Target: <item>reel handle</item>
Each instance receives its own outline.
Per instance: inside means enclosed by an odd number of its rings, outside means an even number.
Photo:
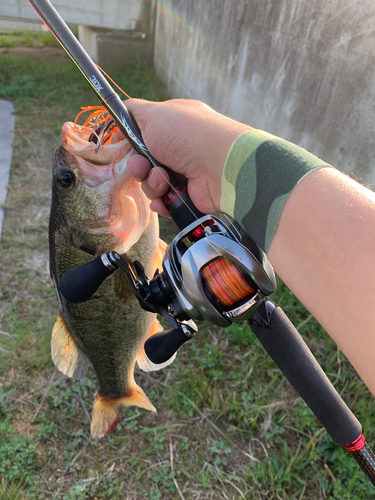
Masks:
[[[151,361],[156,364],[160,364],[165,362],[170,359],[177,350],[186,342],[192,338],[197,330],[196,326],[192,321],[180,323],[178,328],[160,332],[153,335],[145,342],[144,347],[146,354]]]
[[[92,261],[82,265],[72,268],[62,275],[59,281],[58,286],[64,297],[71,302],[76,303],[82,302],[89,299],[96,291],[102,282],[116,270],[116,267],[109,263],[108,267],[105,265],[101,255]]]
[[[109,259],[107,254],[103,254],[90,262],[70,269],[61,277],[58,285],[61,292],[64,297],[71,302],[75,303],[79,303],[89,299],[97,290],[103,281],[115,271],[119,267],[123,269],[124,263],[122,257],[115,253],[112,258],[119,261],[114,265]],[[177,322],[175,319],[172,323],[176,328],[160,332],[154,335],[147,340],[144,347],[148,358],[155,364],[161,364],[169,360],[182,345],[194,336],[197,331],[197,327],[192,320],[183,321]],[[166,317],[161,308],[158,312],[164,316],[169,321],[171,318]],[[141,305],[145,310],[153,311],[145,306],[142,300]]]

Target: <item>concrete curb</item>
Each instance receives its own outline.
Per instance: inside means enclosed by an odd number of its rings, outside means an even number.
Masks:
[[[12,103],[4,100],[0,100],[0,238],[1,240],[1,235],[4,213],[1,207],[5,203],[7,194],[7,187],[9,180],[10,171],[12,156],[12,145],[14,134],[13,132],[15,120],[15,116],[13,113],[14,108]]]

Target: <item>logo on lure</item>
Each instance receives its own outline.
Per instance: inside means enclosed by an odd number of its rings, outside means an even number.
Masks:
[[[93,74],[90,78],[90,80],[93,84],[97,91],[98,89],[99,93],[103,88],[100,83],[94,75]]]

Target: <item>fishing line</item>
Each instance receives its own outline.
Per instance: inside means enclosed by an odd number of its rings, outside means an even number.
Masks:
[[[131,99],[131,97],[124,91],[123,90],[101,67],[97,64],[95,64],[98,69],[116,86],[128,99]]]
[[[211,294],[224,306],[229,307],[252,294],[254,290],[248,283],[236,265],[230,260],[223,258],[218,258],[202,270],[202,275]]]
[[[152,166],[158,168],[158,164],[148,150],[141,138],[139,132],[134,124],[128,111],[118,96],[104,77],[99,69],[94,63],[61,17],[51,3],[47,0],[27,0],[30,5],[38,16],[63,48],[110,115],[114,118],[119,128],[131,143],[138,153],[146,157],[150,162]],[[159,169],[159,171],[175,194],[197,222],[199,218],[194,211],[183,198],[178,190],[179,186],[174,186],[172,182],[168,181]],[[98,71],[102,78],[99,79]],[[172,170],[169,175],[173,176]]]
[[[254,292],[253,288],[250,286],[236,265],[228,259],[221,258],[212,262],[203,269],[202,274],[202,278],[212,296],[224,307],[230,307]],[[77,120],[83,113],[94,110],[86,120],[82,126],[97,127],[93,131],[89,138],[89,142],[94,142],[94,135],[98,143],[95,149],[96,154],[100,146],[106,142],[112,136],[116,129],[112,129],[107,136],[103,137],[106,133],[106,129],[109,127],[108,120],[104,115],[110,116],[103,106],[98,107],[89,106],[87,107],[82,107],[82,111],[77,115],[74,123],[77,127]],[[203,231],[193,233],[189,238],[193,242],[203,236],[205,229],[204,223],[200,223],[200,227],[203,228]],[[158,166],[156,167],[168,184],[172,187],[168,180]],[[101,127],[99,133],[95,132]],[[112,124],[116,124],[111,118]],[[116,84],[121,91],[123,90]]]
[[[211,295],[217,299],[222,306],[229,307],[252,294],[254,290],[248,283],[239,269],[232,261],[223,258],[219,258],[205,267],[202,272],[202,277]],[[90,126],[91,121],[93,127],[102,127],[98,135],[95,131],[90,135],[89,142],[93,142],[93,134],[97,139],[97,146],[94,151],[97,153],[100,146],[106,142],[112,136],[116,129],[112,129],[108,135],[103,139],[106,129],[111,126],[103,115],[107,112],[104,107],[94,107],[90,106],[85,108],[76,116],[75,123],[76,127],[78,117],[83,113],[91,110],[96,109],[86,120],[82,126]],[[193,234],[190,240],[194,241],[204,234],[200,231],[199,235]],[[168,180],[158,166],[156,167],[168,184],[172,187]],[[107,74],[105,75],[129,98],[130,98]],[[200,223],[204,231],[204,223]],[[112,125],[115,125],[113,118]],[[96,66],[103,71],[98,65]]]
[[[119,128],[138,153],[146,157],[153,167],[157,168],[171,189],[162,199],[179,228],[182,229],[194,221],[198,221],[204,232],[208,231],[201,223],[199,219],[203,214],[199,212],[189,198],[187,191],[187,186],[177,182],[172,171],[167,167],[163,166],[168,172],[170,180],[162,173],[157,162],[150,153],[144,143],[138,128],[134,123],[126,107],[103,75],[101,69],[96,66],[49,0],[27,0],[30,5],[60,44],[68,55],[107,111],[113,118]],[[221,263],[214,266],[217,271],[233,274],[234,286],[245,293],[246,287],[243,286],[241,274],[234,262],[229,259],[225,267]],[[220,301],[228,302],[229,298],[223,298],[229,286],[229,279],[225,278],[221,287],[211,281],[211,286],[215,297]],[[188,209],[189,217],[180,210],[181,206]],[[207,266],[206,277],[213,276],[208,270],[213,263]],[[180,201],[181,205],[175,203],[177,197]]]

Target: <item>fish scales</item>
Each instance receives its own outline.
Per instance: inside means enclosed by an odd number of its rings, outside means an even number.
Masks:
[[[130,261],[139,260],[144,266],[147,274],[152,276],[161,265],[166,246],[159,236],[157,215],[151,211],[139,183],[130,177],[126,169],[127,160],[134,151],[124,138],[118,133],[112,135],[112,140],[95,151],[96,144],[87,142],[93,128],[66,123],[62,128],[62,139],[54,154],[53,163],[52,198],[49,230],[50,268],[59,302],[59,314],[53,330],[51,347],[53,362],[65,375],[81,380],[91,362],[97,377],[98,385],[94,403],[91,430],[93,436],[101,437],[115,428],[121,418],[124,407],[134,405],[156,411],[144,392],[134,381],[134,369],[136,362],[145,371],[159,369],[172,362],[173,358],[163,365],[154,365],[147,357],[143,348],[145,340],[151,335],[161,330],[155,314],[142,310],[122,271],[117,271],[107,278],[89,300],[75,304],[64,298],[58,287],[59,278],[71,268],[91,261],[97,255],[114,250],[121,254]]]

